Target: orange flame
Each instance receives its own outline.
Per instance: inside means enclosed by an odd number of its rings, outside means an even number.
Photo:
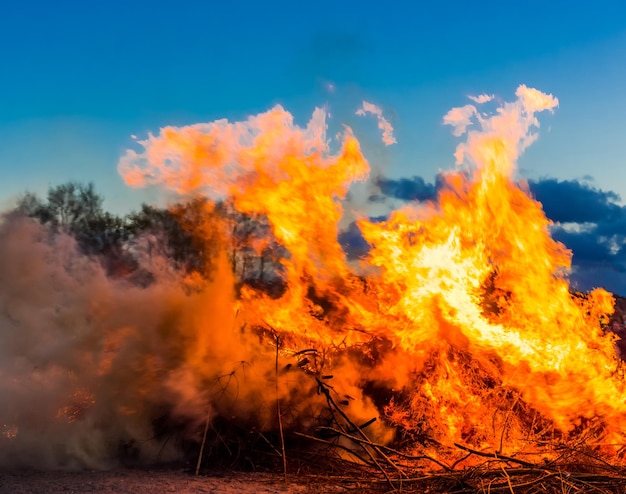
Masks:
[[[454,155],[463,169],[447,173],[436,202],[407,205],[379,224],[363,219],[358,224],[371,249],[357,274],[349,267],[337,237],[345,198],[351,183],[366,179],[370,167],[349,127],[345,129],[339,151],[333,154],[326,138],[325,111],[318,109],[305,129],[294,125],[292,116],[280,107],[238,123],[222,121],[179,128],[168,127],[143,142],[144,153],[129,152],[120,163],[120,171],[129,185],[162,184],[180,193],[203,193],[216,198],[228,197],[239,212],[266,214],[275,237],[290,254],[282,260],[287,290],[276,299],[250,287],[243,288],[235,316],[242,325],[272,329],[284,336],[293,349],[311,346],[345,352],[333,365],[342,370],[344,387],[364,402],[362,413],[371,413],[372,405],[363,389],[368,382],[394,389],[394,397],[378,407],[392,425],[423,433],[443,445],[462,442],[481,447],[523,449],[527,435],[549,421],[560,434],[570,433],[590,421],[602,424],[597,436],[607,442],[621,442],[626,416],[623,379],[616,374],[617,359],[614,338],[602,329],[613,308],[613,296],[600,288],[581,298],[571,295],[567,278],[572,253],[550,237],[550,222],[523,182],[516,178],[516,159],[537,137],[537,113],[557,107],[558,99],[523,85],[516,90],[517,100],[503,105],[491,116],[470,105],[451,110],[444,118],[458,136],[468,135]],[[476,104],[489,103],[491,96],[472,97]]]

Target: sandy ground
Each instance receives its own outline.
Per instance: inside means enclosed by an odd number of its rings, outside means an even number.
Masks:
[[[0,494],[72,494],[93,493],[116,494],[155,494],[166,493],[189,494],[195,493],[218,494],[233,494],[237,493],[252,494],[315,493],[339,493],[352,491],[355,486],[341,486],[311,478],[300,479],[292,478],[285,482],[280,475],[241,472],[195,476],[183,469],[135,469],[131,470],[64,472],[0,471]]]

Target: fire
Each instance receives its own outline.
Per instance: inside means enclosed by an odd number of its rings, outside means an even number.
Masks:
[[[37,292],[58,313],[47,341],[56,341],[51,351],[35,350],[17,339],[14,348],[25,353],[13,363],[16,381],[0,381],[12,404],[0,418],[1,434],[12,444],[31,441],[33,423],[44,429],[42,415],[62,424],[53,440],[64,441],[68,430],[90,431],[110,447],[109,433],[145,446],[163,409],[193,437],[215,417],[235,417],[259,431],[276,427],[276,409],[288,411],[280,415],[284,428],[306,429],[324,412],[329,390],[355,423],[365,423],[377,442],[395,441],[407,451],[443,458],[460,456],[455,444],[507,454],[550,454],[550,441],[589,437],[595,447],[617,459],[626,423],[625,387],[613,334],[605,330],[614,305],[613,296],[601,288],[584,295],[571,293],[568,280],[572,252],[549,236],[551,224],[515,169],[518,156],[537,138],[538,114],[556,109],[557,98],[521,85],[514,100],[489,113],[476,105],[495,105],[494,95],[471,97],[472,104],[451,110],[443,119],[458,137],[466,136],[456,149],[457,168],[446,173],[435,201],[407,204],[379,223],[346,206],[351,184],[368,180],[370,167],[351,128],[345,127],[336,142],[327,138],[326,112],[318,108],[303,128],[280,106],[241,122],[218,121],[178,128],[168,127],[138,143],[144,149],[128,152],[120,162],[119,171],[130,186],[161,185],[193,201],[193,221],[181,214],[181,224],[205,240],[213,271],[178,276],[165,269],[151,286],[137,287],[110,280],[90,261],[68,262],[66,251],[41,242],[33,225],[20,226],[44,258],[71,271],[55,278],[44,265],[32,270],[28,286],[40,286],[46,279],[61,280],[65,289],[81,295],[66,313],[61,289]],[[279,291],[239,276],[239,260],[232,256],[233,249],[272,254],[273,280],[280,279]],[[338,239],[345,217],[355,218],[370,251],[356,263],[349,261]],[[48,398],[47,409],[18,413],[31,405],[23,383],[35,388],[41,382]],[[241,227],[223,210],[257,220],[258,229],[244,237],[233,233]],[[365,102],[362,111],[376,115],[386,143],[392,138],[391,126],[377,106]],[[91,455],[91,442],[79,436],[68,449]],[[0,242],[17,255],[26,255],[15,242]],[[28,320],[19,305],[13,305],[14,320]],[[35,330],[14,334],[34,342]]]
[[[367,241],[373,246],[368,262],[383,268],[381,275],[382,290],[396,294],[383,312],[407,320],[392,337],[409,355],[417,349],[438,352],[442,359],[458,351],[469,354],[481,369],[491,369],[499,387],[512,390],[537,411],[552,420],[561,431],[570,431],[580,424],[581,418],[602,418],[611,441],[619,439],[624,413],[622,397],[624,382],[615,376],[616,363],[614,339],[600,329],[605,316],[613,312],[613,298],[603,290],[595,290],[583,304],[570,295],[566,275],[570,265],[570,252],[549,237],[549,223],[538,202],[533,200],[524,184],[513,180],[518,152],[535,138],[527,133],[537,122],[533,113],[557,105],[554,98],[520,86],[517,103],[505,105],[496,116],[486,119],[479,116],[481,131],[472,131],[457,151],[459,161],[466,157],[474,166],[473,170],[448,174],[437,204],[408,208],[393,214],[389,220],[376,225],[363,220],[360,225]],[[444,376],[430,375],[419,393],[440,407],[441,420],[432,420],[450,442],[460,439],[459,429],[490,428],[485,421],[485,396],[476,395],[461,374],[467,370],[443,361]],[[449,122],[469,123],[451,112]],[[485,446],[495,446],[485,435]]]
[[[451,110],[443,122],[453,126],[455,135],[467,135],[455,153],[460,169],[449,172],[435,202],[406,205],[381,223],[362,219],[357,224],[371,248],[357,272],[349,267],[337,239],[343,200],[352,182],[365,179],[370,168],[352,132],[346,127],[339,151],[333,154],[326,139],[325,113],[318,109],[306,129],[294,126],[291,116],[279,106],[244,123],[217,122],[206,125],[167,129],[143,142],[144,153],[129,153],[119,167],[130,186],[158,183],[185,194],[201,192],[211,197],[228,197],[238,211],[266,215],[274,235],[290,254],[281,261],[285,270],[285,294],[275,299],[250,286],[242,290],[238,317],[242,325],[270,329],[285,337],[286,350],[314,346],[343,355],[336,364],[347,374],[344,384],[365,404],[362,413],[376,413],[363,389],[368,382],[394,390],[394,397],[377,409],[392,426],[422,434],[441,446],[459,443],[497,450],[528,451],[528,437],[546,428],[563,436],[593,425],[598,442],[621,443],[625,417],[624,380],[618,375],[615,340],[603,327],[613,310],[613,296],[599,288],[583,299],[571,295],[567,277],[572,253],[550,237],[550,222],[515,171],[517,158],[537,137],[538,113],[555,109],[559,100],[537,90],[520,85],[514,102],[504,104],[491,116],[472,105]],[[493,97],[471,98],[477,104],[489,103]]]

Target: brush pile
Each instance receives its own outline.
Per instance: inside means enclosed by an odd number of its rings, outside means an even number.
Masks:
[[[273,425],[264,431],[242,423],[235,417],[218,417],[206,425],[201,438],[187,443],[188,460],[195,462],[195,474],[222,468],[242,470],[282,472],[285,478],[341,486],[347,491],[388,492],[393,491],[431,493],[447,492],[464,493],[513,492],[518,493],[605,493],[626,492],[626,469],[624,465],[626,446],[604,445],[605,429],[600,419],[583,421],[578,428],[564,433],[523,399],[519,392],[496,381],[491,369],[484,369],[461,350],[449,347],[447,358],[462,366],[462,373],[468,377],[463,385],[476,388],[473,393],[489,395],[493,412],[492,425],[499,438],[498,448],[479,448],[466,446],[473,441],[471,436],[461,436],[456,444],[442,444],[433,437],[427,409],[422,415],[407,417],[411,412],[410,393],[382,387],[376,382],[363,383],[363,389],[382,414],[357,423],[350,417],[353,398],[336,387],[330,363],[343,351],[307,349],[292,352],[281,345],[281,338],[274,332],[259,330],[259,336],[276,347],[276,381],[288,380],[295,372],[311,381],[324,405],[303,420],[303,407],[312,412],[310,405],[277,398]],[[364,361],[375,359],[386,345],[378,340],[349,352],[359,351]],[[525,441],[509,445],[512,424],[524,424]],[[385,443],[378,442],[381,426],[394,429],[393,438]],[[423,370],[432,378],[440,356],[433,356],[432,363]],[[615,331],[623,327],[619,311],[611,319],[611,326]],[[422,385],[428,380],[415,374],[415,387]],[[614,372],[622,374],[624,370],[621,360]],[[298,416],[297,423],[290,422],[289,416]],[[623,305],[624,299],[619,298],[616,305]]]

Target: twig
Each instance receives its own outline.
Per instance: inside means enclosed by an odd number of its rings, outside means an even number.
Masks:
[[[451,471],[452,469],[444,463],[427,455],[422,455],[416,456],[403,453],[387,446],[375,443],[367,438],[364,439],[356,437],[346,432],[330,427],[322,426],[320,429],[331,431],[355,442],[368,445],[374,448],[378,448],[399,456],[405,459],[416,461],[423,460],[428,460],[435,463],[447,471]]]
[[[210,408],[207,413],[201,445],[200,451],[198,457],[195,473],[196,476],[199,475],[200,468],[207,436],[210,420],[211,413]]]
[[[512,413],[519,400],[520,395],[516,393],[516,398],[513,404],[507,412],[505,416],[501,434],[500,437],[499,447],[498,451],[501,452],[503,449],[503,445],[504,435],[505,435],[511,413]]]
[[[550,472],[551,473],[547,473],[543,476],[526,482],[516,484],[513,486],[515,489],[526,488],[542,482],[557,475],[556,473]],[[507,475],[508,477],[508,473],[507,471]]]
[[[270,447],[277,455],[282,457],[282,456],[281,452],[277,450],[275,446],[260,432],[258,432],[258,436],[265,441],[265,443],[269,445]]]
[[[370,441],[365,434],[340,408],[331,397],[326,384],[316,378],[320,390],[325,396],[329,405],[339,413],[349,426],[350,426],[355,430],[359,432],[363,439]],[[386,471],[380,464],[372,452],[366,447],[362,446],[368,455],[381,471],[393,489],[396,489]],[[374,446],[374,450],[387,461],[387,463],[400,473],[403,478],[407,475],[379,449]]]
[[[558,447],[569,450],[570,453],[574,453],[583,455],[605,465],[609,469],[617,473],[623,474],[623,471],[608,462],[600,457],[589,453],[583,450],[570,446],[566,444],[559,444]]]
[[[514,458],[505,455],[501,455],[493,453],[487,453],[478,451],[459,444],[454,442],[454,446],[475,455],[487,458],[503,461],[517,463],[517,464],[532,468],[536,468],[535,464]]]
[[[375,464],[367,460],[350,448],[341,444],[333,443],[317,437],[301,433],[296,431],[294,435],[298,436],[321,443],[333,448],[338,448],[343,450],[351,454],[364,464],[372,468],[376,466]]]
[[[284,434],[282,423],[282,416],[280,404],[279,389],[279,385],[278,381],[279,377],[279,345],[280,339],[279,335],[275,333],[276,346],[275,361],[275,383],[276,399],[277,415],[279,430],[281,445],[283,468],[283,472],[284,480],[287,481],[287,465]]]
[[[512,486],[510,477],[508,473],[506,471],[502,465],[501,468],[501,469],[505,476],[511,494],[514,494],[514,491]]]
[[[457,465],[461,463],[467,459],[471,456],[472,456],[472,454],[471,452],[466,455],[456,460],[451,466],[451,470],[453,470],[455,469]]]
[[[226,449],[229,455],[233,457],[233,454],[231,450],[226,441],[215,427],[212,424],[211,428],[212,430],[216,435]]]

